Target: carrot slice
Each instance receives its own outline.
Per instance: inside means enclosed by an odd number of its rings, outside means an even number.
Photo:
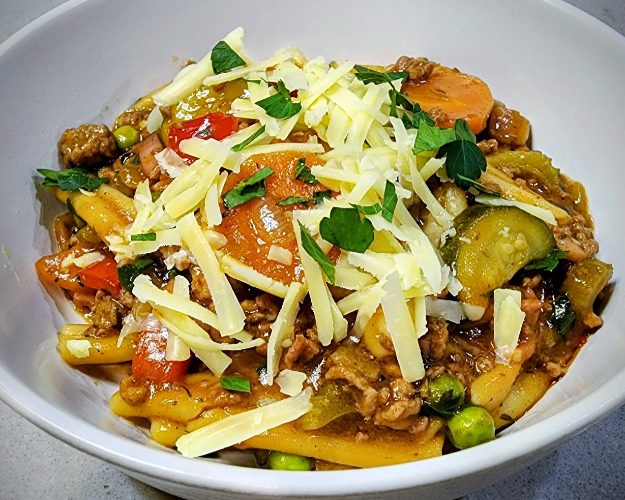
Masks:
[[[230,210],[225,214],[222,224],[213,229],[227,236],[228,242],[222,250],[264,275],[288,285],[294,280],[303,281],[303,274],[292,223],[292,211],[306,209],[310,205],[300,203],[283,206],[277,204],[288,197],[312,198],[315,192],[327,190],[322,184],[310,184],[294,178],[299,158],[304,158],[308,167],[325,164],[320,158],[312,153],[284,152],[256,155],[252,156],[241,165],[240,174],[231,173],[228,177],[224,189],[224,193],[251,176],[263,167],[269,167],[274,170],[274,174],[266,179],[265,183],[267,192],[265,196],[249,201]],[[273,244],[290,251],[292,255],[292,262],[288,265],[268,259],[268,251]]]
[[[453,128],[456,119],[463,119],[467,121],[472,131],[477,134],[485,128],[494,103],[489,87],[479,78],[465,74],[457,70],[441,66],[437,66],[425,82],[417,82],[409,80],[405,83],[402,89],[412,101],[418,103],[422,108],[433,116],[438,126],[446,128]]]

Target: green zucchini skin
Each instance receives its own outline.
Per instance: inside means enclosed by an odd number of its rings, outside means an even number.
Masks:
[[[545,258],[556,246],[555,239],[550,229],[543,221],[516,207],[499,207],[480,205],[475,205],[465,210],[454,219],[455,234],[447,239],[439,250],[443,260],[455,270],[455,275],[464,287],[459,294],[460,301],[484,307],[488,306],[488,292],[500,287],[506,283],[521,269],[531,262]]]

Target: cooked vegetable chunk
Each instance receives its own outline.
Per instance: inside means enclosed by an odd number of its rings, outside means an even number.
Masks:
[[[576,263],[568,272],[562,286],[561,291],[567,294],[570,301],[571,305],[577,316],[585,325],[592,327],[596,327],[602,324],[601,318],[593,312],[593,305],[598,295],[604,288],[611,277],[613,272],[613,266],[605,263],[597,259],[591,259]]]
[[[271,451],[268,456],[268,464],[271,469],[276,470],[301,471],[308,471],[313,469],[313,462],[310,458],[273,451]]]
[[[441,255],[446,263],[455,267],[457,277],[464,287],[459,294],[461,301],[484,307],[488,306],[488,299],[485,294],[506,283],[522,268],[530,262],[544,258],[555,248],[555,239],[549,227],[539,219],[515,207],[496,207],[475,205],[461,213],[454,221],[455,235],[445,241],[441,248]]]
[[[461,450],[473,447],[484,443],[494,439],[495,435],[495,426],[493,418],[485,408],[477,406],[468,405],[464,407],[447,422],[448,428],[448,433],[451,443],[457,448]]]

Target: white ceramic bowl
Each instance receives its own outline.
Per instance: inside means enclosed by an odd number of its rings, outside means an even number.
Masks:
[[[19,32],[0,47],[0,121],[2,157],[0,241],[10,256],[0,270],[0,397],[32,422],[73,446],[105,460],[149,484],[187,498],[306,497],[360,495],[364,498],[453,498],[480,488],[521,468],[611,412],[625,401],[625,346],[621,256],[625,241],[621,115],[625,105],[625,40],[604,25],[560,1],[467,0],[376,2],[372,1],[254,2],[235,0],[224,2],[153,0],[75,0],[57,8]],[[615,265],[613,295],[603,314],[605,326],[589,340],[567,375],[527,415],[495,441],[470,450],[421,462],[369,470],[304,473],[246,469],[210,461],[185,458],[150,443],[138,429],[111,415],[107,400],[117,386],[102,379],[96,387],[92,378],[63,364],[55,348],[57,331],[74,312],[58,294],[48,295],[34,273],[33,262],[51,250],[50,224],[60,207],[35,181],[35,168],[57,166],[56,142],[65,128],[85,123],[108,123],[135,99],[171,78],[186,58],[200,58],[222,36],[238,25],[245,26],[247,50],[259,58],[286,44],[297,43],[308,55],[386,64],[402,54],[421,55],[484,78],[495,96],[531,119],[535,147],[552,156],[556,165],[587,186],[603,259]]]

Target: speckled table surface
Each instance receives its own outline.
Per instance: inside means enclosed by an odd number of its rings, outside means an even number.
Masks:
[[[136,499],[162,500],[175,498],[128,477],[109,465],[76,450],[44,433],[0,402],[0,499],[5,500],[38,498],[43,499]],[[495,485],[465,497],[466,500],[487,500],[500,498],[554,500],[593,499],[625,499],[625,407],[523,471]],[[0,0],[0,43],[30,21],[63,2],[63,0]],[[609,25],[625,35],[625,0],[568,0],[573,4]]]

